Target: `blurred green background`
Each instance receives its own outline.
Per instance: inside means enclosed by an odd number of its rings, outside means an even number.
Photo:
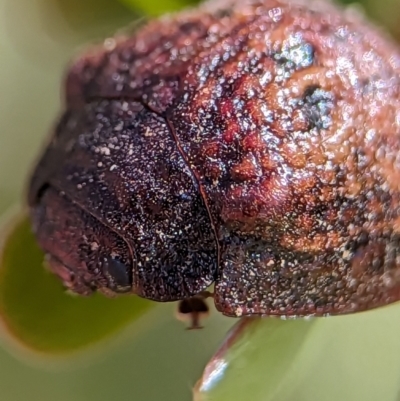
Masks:
[[[0,0],[0,215],[21,200],[29,168],[47,136],[60,108],[60,84],[66,63],[79,47],[88,42],[111,35],[115,30],[141,17],[189,4],[189,0],[124,0],[120,2],[111,0]],[[249,337],[244,337],[229,357],[234,365],[226,374],[228,380],[208,399],[238,401],[274,400],[309,401],[339,400],[358,401],[400,401],[400,306],[395,306],[355,316],[321,320],[311,323],[273,321],[273,325],[267,322]],[[186,332],[173,318],[174,305],[159,305],[135,326],[126,330],[114,340],[101,344],[101,352],[64,361],[30,358],[6,342],[0,349],[0,401],[126,401],[188,401],[192,399],[192,388],[233,321],[213,314],[203,331]],[[370,15],[400,39],[400,0],[366,0],[363,5]],[[262,382],[263,396],[256,398],[246,392],[240,393],[243,378],[251,388]],[[245,357],[237,355],[245,348]]]

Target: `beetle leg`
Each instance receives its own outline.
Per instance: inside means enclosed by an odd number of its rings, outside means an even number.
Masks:
[[[203,328],[200,323],[202,319],[208,316],[209,312],[209,308],[205,299],[214,295],[208,291],[204,291],[193,297],[184,299],[179,301],[177,311],[176,313],[178,320],[185,321],[185,322],[189,320],[190,324],[187,328],[188,330],[199,329]]]

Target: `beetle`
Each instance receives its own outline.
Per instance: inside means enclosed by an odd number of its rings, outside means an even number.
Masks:
[[[182,300],[181,313],[206,312],[204,305],[189,300],[209,297],[208,287],[215,282],[213,297],[217,309],[227,316],[261,315],[300,316],[354,313],[389,304],[400,299],[400,56],[395,43],[361,17],[323,0],[214,0],[195,8],[155,20],[131,33],[121,33],[86,51],[71,63],[66,79],[65,109],[46,148],[33,173],[28,196],[33,229],[51,270],[61,277],[66,287],[85,296],[97,290],[109,295],[131,293],[159,302]]]

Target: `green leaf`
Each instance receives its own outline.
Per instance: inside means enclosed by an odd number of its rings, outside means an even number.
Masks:
[[[398,401],[400,392],[400,343],[398,334],[400,330],[399,303],[372,311],[350,315],[308,320],[289,320],[285,321],[271,318],[242,320],[231,332],[220,349],[209,362],[195,389],[194,396],[195,401],[323,401],[349,400],[354,401]]]
[[[25,216],[17,221],[5,240],[0,258],[0,317],[8,334],[22,346],[39,353],[58,354],[68,354],[109,337],[133,321],[139,318],[155,304],[135,296],[123,296],[112,299],[107,298],[99,294],[88,297],[72,296],[65,291],[59,279],[49,272],[43,266],[43,254],[36,244],[34,237],[31,232],[29,219]]]
[[[198,4],[198,0],[166,0],[161,2],[158,0],[121,0],[119,1],[134,10],[138,10],[147,14],[150,16],[157,16],[162,14],[179,10],[187,6]]]
[[[312,326],[312,322],[301,320],[283,322],[277,319],[244,318],[233,328],[220,349],[214,356],[207,366],[201,379],[195,388],[195,401],[223,401],[249,400],[256,401],[277,400],[275,394],[295,358],[298,351],[305,339]]]

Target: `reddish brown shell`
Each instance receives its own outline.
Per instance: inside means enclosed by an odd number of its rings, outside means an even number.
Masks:
[[[319,315],[355,312],[384,305],[400,299],[400,103],[400,55],[393,43],[359,16],[324,1],[254,0],[210,1],[199,8],[151,22],[132,35],[107,39],[102,47],[96,47],[76,60],[70,70],[67,81],[67,111],[59,126],[59,138],[52,142],[34,175],[31,186],[30,203],[36,220],[39,189],[48,184],[54,193],[47,191],[46,197],[68,196],[73,209],[77,205],[123,239],[110,240],[121,252],[123,263],[133,270],[133,280],[127,290],[149,298],[165,301],[193,295],[215,280],[215,304],[225,315]],[[117,132],[118,122],[130,119],[140,125],[125,134],[136,136],[152,133],[156,136],[148,143],[152,156],[143,159],[155,178],[159,172],[153,165],[158,147],[171,146],[163,158],[178,158],[193,201],[198,203],[198,218],[193,210],[181,218],[195,222],[202,235],[201,241],[192,231],[182,248],[174,248],[176,259],[185,248],[188,260],[194,262],[199,254],[206,253],[197,268],[164,269],[162,252],[158,249],[150,255],[151,274],[139,268],[138,237],[131,238],[129,223],[139,213],[117,205],[128,202],[122,195],[130,167],[125,139]],[[88,114],[104,120],[103,126],[87,124],[88,130],[102,138],[101,128],[115,120],[112,130],[116,147],[123,153],[114,157],[108,146],[90,156],[66,156],[69,150],[85,146],[81,122]],[[81,172],[75,178],[65,177],[68,157],[75,162],[94,170],[97,165],[124,167],[125,172],[104,178],[109,193],[103,202],[101,193],[88,183],[88,175]],[[92,276],[84,262],[73,273],[93,288],[110,288],[110,281]],[[45,243],[49,232],[38,229],[41,245],[54,256],[54,245]],[[135,178],[153,180],[135,173],[128,180],[135,194]],[[57,260],[65,264],[66,252],[57,254]],[[111,253],[104,242],[104,253]],[[60,209],[63,201],[55,200]],[[186,285],[188,270],[191,278]]]

